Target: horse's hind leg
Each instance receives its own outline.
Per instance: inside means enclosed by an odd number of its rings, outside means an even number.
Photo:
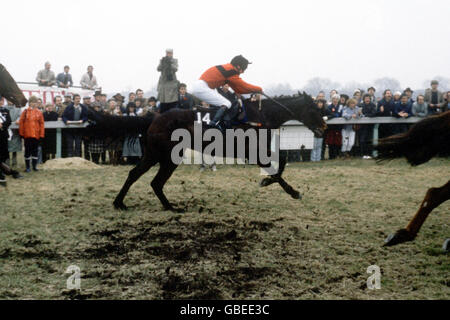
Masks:
[[[139,162],[137,166],[130,171],[127,179],[119,193],[116,197],[113,203],[115,208],[121,210],[126,210],[127,208],[123,202],[124,199],[128,191],[133,184],[154,165],[157,163],[157,160],[147,156],[143,156],[145,157]]]
[[[410,222],[405,229],[400,229],[394,235],[389,235],[385,242],[385,246],[390,246],[398,244],[405,242],[414,240],[420,229],[423,224],[430,213],[437,207],[444,202],[450,199],[450,180],[445,185],[439,188],[432,188],[428,190],[426,195],[417,213]]]
[[[163,188],[165,184],[177,167],[177,165],[172,162],[171,159],[167,159],[164,161],[160,161],[160,166],[159,170],[157,174],[152,181],[151,185],[156,195],[159,199],[163,206],[165,210],[180,211],[173,208],[173,207],[169,202],[163,192]]]
[[[284,171],[286,165],[286,161],[287,161],[286,157],[280,155],[279,167],[278,172],[274,175],[272,175],[263,179],[260,183],[260,186],[263,187],[267,186],[276,182],[280,184],[284,191],[289,194],[292,198],[297,199],[301,199],[302,197],[300,193],[291,186],[282,178],[282,174]]]
[[[284,171],[286,164],[286,157],[283,155],[286,154],[282,151],[280,151],[280,155],[278,172],[276,174],[272,175],[269,176],[260,181],[260,187],[265,187],[270,185],[274,183],[278,183],[279,181],[279,179]]]
[[[292,198],[297,199],[301,199],[302,197],[300,193],[291,186],[280,176],[278,180],[278,182],[285,192],[289,194]]]

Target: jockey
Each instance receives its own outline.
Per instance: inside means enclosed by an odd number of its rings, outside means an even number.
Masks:
[[[262,87],[252,85],[245,82],[238,76],[245,71],[250,62],[241,55],[240,55],[233,58],[230,63],[212,67],[207,70],[201,75],[200,79],[195,82],[192,87],[191,93],[200,99],[212,105],[218,106],[220,107],[211,123],[217,127],[227,109],[231,108],[232,103],[215,90],[227,83],[228,83],[237,95],[249,93],[262,93]]]

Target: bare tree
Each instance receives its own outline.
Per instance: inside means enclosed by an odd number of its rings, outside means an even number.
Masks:
[[[316,77],[309,80],[302,90],[303,90],[310,94],[315,96],[321,91],[329,92],[329,91],[333,89],[337,89],[341,87],[340,83],[338,82],[333,81],[327,78],[324,78]]]
[[[387,89],[389,89],[393,91],[402,91],[401,85],[399,81],[397,79],[388,77],[385,77],[377,79],[374,81],[374,85],[379,92],[383,91]]]

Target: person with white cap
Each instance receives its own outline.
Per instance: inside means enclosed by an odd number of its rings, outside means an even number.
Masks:
[[[178,102],[178,91],[179,81],[177,80],[176,73],[178,69],[178,60],[173,57],[173,49],[169,48],[166,51],[166,55],[161,59],[159,64],[157,68],[157,71],[161,72],[157,88],[158,94],[157,98],[160,102],[160,112],[163,113],[171,109],[171,108],[175,108]]]
[[[396,102],[396,104],[400,102],[400,98],[402,94],[400,91],[395,91],[393,96],[394,102],[395,104]]]
[[[361,99],[362,93],[360,89],[356,89],[353,94],[353,100],[354,98],[357,102],[357,106],[358,105],[361,103]]]

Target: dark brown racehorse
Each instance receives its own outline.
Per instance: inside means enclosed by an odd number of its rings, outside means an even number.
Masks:
[[[392,136],[381,140],[376,148],[379,153],[378,157],[380,160],[391,159],[399,157],[405,157],[411,165],[416,166],[425,163],[435,156],[439,155],[450,156],[450,110],[437,116],[431,116],[415,124],[408,132],[401,134]],[[414,240],[423,224],[430,213],[437,207],[444,202],[450,199],[450,181],[441,187],[429,189],[419,209],[413,218],[405,228],[399,230],[394,234],[389,236],[386,240],[385,246],[390,246]],[[449,174],[448,167],[446,174]]]
[[[94,124],[91,129],[98,132],[102,132],[107,135],[119,135],[142,132],[147,126],[146,135],[146,140],[143,158],[137,166],[131,170],[125,183],[114,201],[115,208],[123,210],[127,209],[123,201],[130,187],[145,173],[153,166],[159,163],[159,169],[151,184],[156,195],[166,210],[181,211],[174,208],[167,199],[163,191],[164,186],[179,164],[172,162],[171,153],[178,141],[171,141],[172,133],[177,129],[186,129],[193,137],[194,129],[194,124],[198,119],[198,111],[205,112],[205,110],[200,108],[196,110],[188,110],[174,109],[160,115],[153,114],[149,118],[139,119],[139,117],[119,117],[106,115],[90,110],[89,117]],[[307,127],[318,135],[323,135],[326,125],[320,114],[319,110],[310,96],[304,93],[291,97],[284,97],[278,98],[278,102],[282,104],[284,108],[270,100],[254,101],[255,102],[246,101],[245,105],[248,123],[233,126],[234,130],[239,128],[244,130],[253,129],[259,130],[264,129],[277,129],[285,122],[291,120],[301,121]],[[290,186],[282,177],[286,162],[285,157],[280,157],[278,172],[262,180],[261,186],[267,186],[273,183],[278,183],[288,194],[297,199],[301,198],[300,193]],[[245,140],[246,158],[249,150],[248,140]],[[211,142],[203,142],[202,150]],[[270,136],[266,146],[270,151]],[[268,165],[258,163],[262,168]],[[258,149],[259,147],[259,133],[258,135]]]

